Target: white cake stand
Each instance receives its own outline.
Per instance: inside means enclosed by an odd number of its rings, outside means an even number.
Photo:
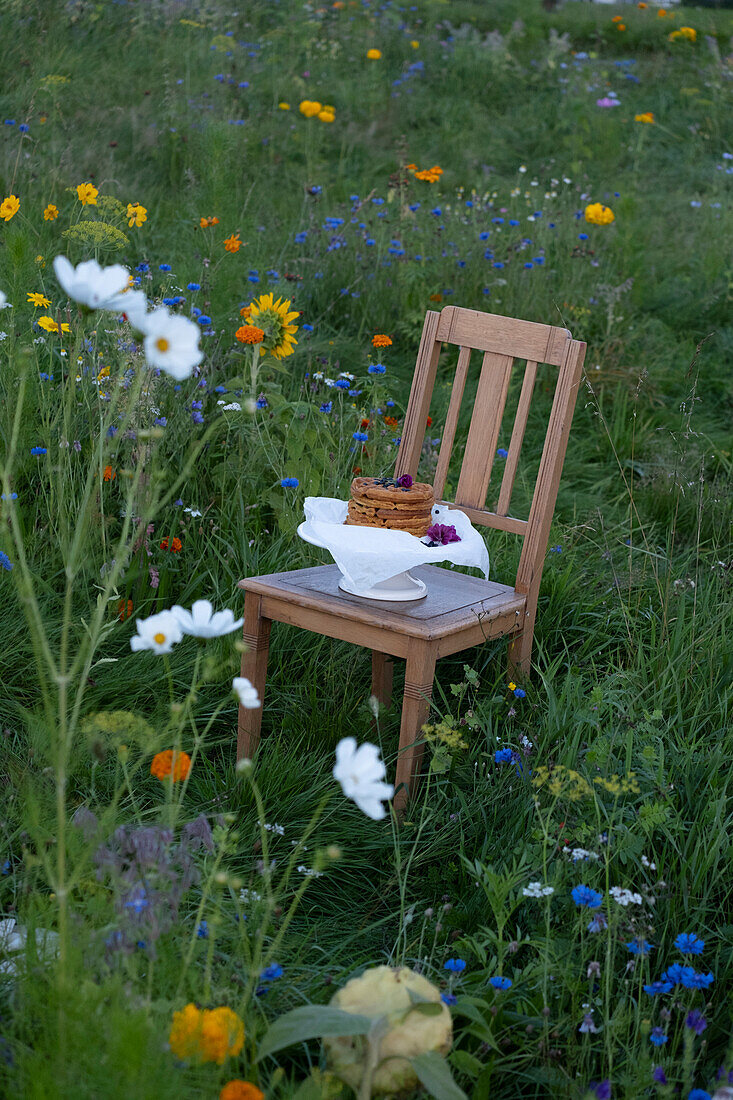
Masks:
[[[414,601],[424,598],[427,593],[427,586],[419,579],[412,577],[409,571],[404,571],[369,588],[360,588],[351,584],[348,578],[342,575],[338,586],[342,591],[367,599],[392,602]],[[315,536],[311,530],[308,521],[304,521],[298,526],[297,533],[304,541],[321,548],[327,549],[326,545]]]

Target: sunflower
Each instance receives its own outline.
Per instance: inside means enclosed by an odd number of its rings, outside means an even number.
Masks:
[[[260,354],[264,355],[267,351],[279,360],[292,354],[297,341],[292,336],[298,329],[291,322],[300,315],[298,311],[290,311],[290,300],[284,301],[280,298],[274,301],[274,293],[262,295],[251,303],[249,322],[264,332],[264,338],[260,346]]]

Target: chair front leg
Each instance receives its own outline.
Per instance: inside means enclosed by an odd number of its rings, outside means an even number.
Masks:
[[[245,599],[243,639],[246,649],[242,656],[241,675],[249,680],[256,689],[261,703],[257,708],[245,708],[240,705],[238,719],[237,760],[253,757],[259,743],[265,692],[271,621],[261,616],[261,597],[256,593],[246,592]]]
[[[421,729],[427,719],[430,707],[437,654],[434,644],[416,642],[406,661],[405,684],[395,785],[396,789],[394,804],[398,814],[404,811],[408,798],[415,793],[425,743],[415,743],[421,740]]]

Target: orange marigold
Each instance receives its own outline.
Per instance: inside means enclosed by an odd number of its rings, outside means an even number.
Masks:
[[[193,1003],[188,1003],[183,1010],[174,1013],[169,1039],[169,1044],[174,1055],[180,1059],[201,1062],[213,1061],[219,1065],[223,1064],[227,1057],[237,1055],[242,1051],[244,1040],[244,1026],[241,1018],[228,1007],[221,1007],[210,1010],[197,1008]]]
[[[124,621],[130,617],[131,617],[133,610],[133,603],[132,599],[127,599],[126,602],[123,598],[118,605],[118,617],[119,621]]]
[[[235,1079],[224,1085],[219,1095],[219,1100],[264,1100],[264,1093],[254,1085],[241,1079]]]
[[[150,774],[162,781],[170,777],[174,782],[185,779],[188,775],[191,765],[191,757],[183,751],[164,750],[155,755],[151,763]]]
[[[182,542],[180,538],[174,537],[170,541],[167,536],[160,542],[160,548],[164,550],[169,550],[175,553],[179,552],[182,548]]]
[[[116,478],[116,473],[110,465],[104,467],[103,477],[104,482],[110,482]]]
[[[251,304],[246,306],[245,306],[240,309],[240,316],[244,317],[245,319],[250,317],[251,312],[252,308]]]
[[[376,334],[372,339],[372,343],[375,348],[381,348],[391,346],[393,342],[391,338],[384,334]]]
[[[388,415],[384,417],[384,422],[388,427],[393,428],[397,428],[399,423],[398,419],[394,417]]]
[[[224,246],[227,252],[237,253],[242,244],[239,233],[237,233],[224,240]]]
[[[624,18],[620,15],[614,15],[616,16],[612,17],[612,22],[617,23],[622,22]]]
[[[258,344],[262,342],[265,334],[262,329],[254,325],[243,325],[236,331],[235,336],[238,341],[244,344]]]

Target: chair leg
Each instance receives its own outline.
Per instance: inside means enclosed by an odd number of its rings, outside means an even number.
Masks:
[[[259,743],[265,690],[271,621],[261,616],[261,597],[256,593],[246,592],[245,597],[243,640],[247,648],[242,657],[241,675],[249,680],[256,689],[260,700],[260,706],[255,708],[239,708],[238,725],[237,760],[252,757]]]
[[[400,813],[404,810],[409,796],[415,794],[424,744],[414,744],[420,737],[420,732],[428,717],[436,662],[436,651],[434,645],[416,643],[406,662],[405,684],[395,785],[396,791],[394,802],[396,811]]]
[[[372,693],[376,698],[381,706],[389,707],[391,701],[393,672],[393,660],[391,656],[378,651],[372,650]]]
[[[508,649],[508,675],[510,680],[529,680],[531,673],[531,657],[533,644],[534,624],[526,623],[522,632],[514,636],[510,642]]]

